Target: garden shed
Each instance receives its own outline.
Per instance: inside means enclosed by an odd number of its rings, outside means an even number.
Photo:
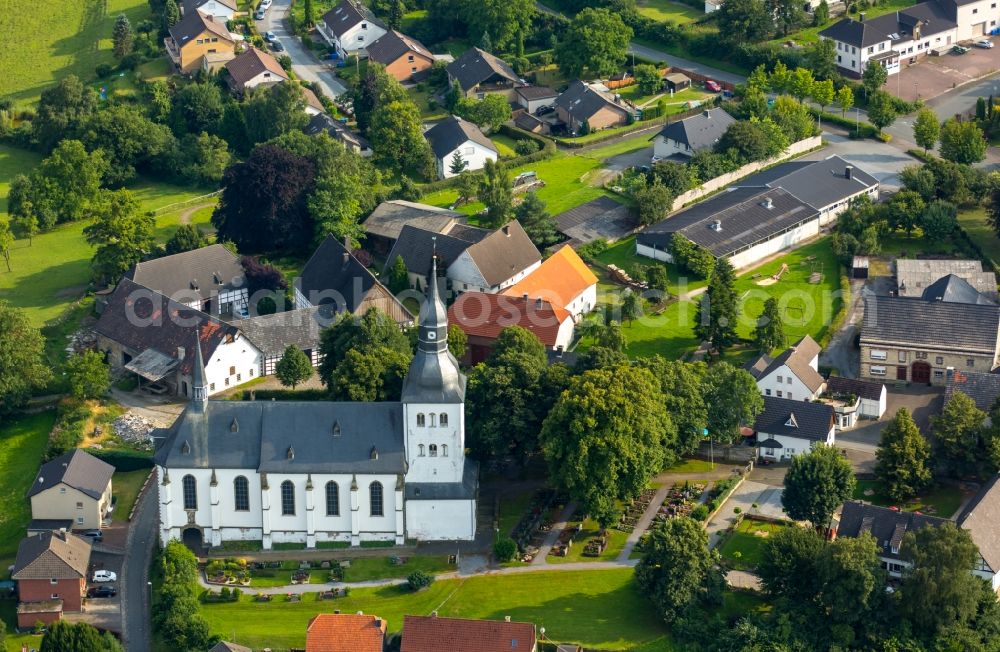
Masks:
[[[673,92],[678,92],[689,88],[691,84],[691,79],[686,75],[682,73],[670,73],[664,77],[667,89]]]

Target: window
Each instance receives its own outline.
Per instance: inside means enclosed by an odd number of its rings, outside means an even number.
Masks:
[[[209,387],[210,391],[215,391],[215,383],[211,383]]]
[[[236,370],[235,366],[231,366],[229,369],[229,375],[234,375],[236,374]]]
[[[281,483],[281,493],[282,515],[295,515],[295,503],[294,486],[292,482],[288,480]]]
[[[777,376],[777,381],[779,384],[783,382],[783,377],[780,375]]]
[[[446,445],[442,445],[441,447],[442,451],[442,456],[447,458],[448,454],[448,446]]]
[[[52,595],[51,593],[51,599],[59,599],[60,597],[61,596],[57,593],[53,593]]]
[[[777,393],[777,397],[783,397],[783,393],[782,390],[777,390],[776,395]]]
[[[429,416],[430,423],[430,427],[435,427],[436,425],[436,414],[434,413],[430,413]]]
[[[872,350],[870,353],[870,358],[873,360],[887,360],[887,352],[883,350]]]
[[[416,419],[416,423],[418,427],[424,427],[425,425],[425,415],[422,413],[418,413]]]
[[[874,46],[870,46],[868,49],[868,54],[873,54],[874,52]]]
[[[361,25],[361,29],[366,29],[368,28],[368,24],[366,23],[362,23]]]
[[[237,374],[236,377],[237,382],[241,382],[241,374]]]
[[[229,377],[226,377],[224,381],[224,385],[227,386],[231,385],[230,384],[230,380]]]
[[[885,43],[881,43],[879,46],[879,51],[884,51],[885,47]]]
[[[464,150],[464,154],[469,155],[473,155],[475,152],[475,148],[471,146],[470,147],[466,147]]]
[[[339,503],[339,488],[336,482],[331,481],[326,484],[326,516],[340,516]]]
[[[182,487],[184,510],[197,510],[197,491],[195,478],[191,475],[185,475],[182,481]]]
[[[786,383],[788,384],[792,384],[793,380],[791,376],[790,376],[786,378]]]
[[[82,510],[83,508],[83,504],[82,502],[78,502],[76,503],[76,507],[78,510]]]
[[[418,445],[419,456],[421,457],[425,456],[425,447],[422,443]]]
[[[837,60],[838,64],[841,63],[842,63],[842,57],[841,55],[837,55]]]
[[[248,479],[243,476],[239,476],[234,479],[234,509],[237,511],[249,511],[249,486]]]
[[[857,51],[855,46],[852,46],[851,48],[851,52],[852,54],[856,54]]]
[[[364,40],[364,36],[362,35],[358,35],[357,39],[359,42],[363,42]]]
[[[448,425],[448,415],[445,413],[441,413],[439,416],[439,423],[441,427],[447,427]]]
[[[971,358],[966,361],[968,367],[973,367],[975,362],[973,358],[972,360]]]
[[[196,42],[197,44],[201,44],[205,41],[202,39],[197,39]]]
[[[65,494],[66,492],[66,487],[60,487],[59,493],[61,494]]]
[[[972,13],[973,15],[978,14],[978,8],[974,8],[972,11]]]
[[[792,399],[793,397],[791,392],[787,392],[786,397],[788,399]]]
[[[85,519],[84,518],[83,516],[78,516],[76,520],[77,524],[83,524]]]
[[[872,365],[870,368],[870,373],[873,375],[882,376],[886,376],[886,367],[881,365]]]
[[[255,376],[254,375],[254,370],[252,367],[249,371],[248,375],[251,377]]]
[[[935,359],[935,364],[939,365],[943,364],[943,357],[941,356],[937,356]]]
[[[432,457],[436,457],[438,453],[438,448],[436,444],[433,444],[429,445],[429,456]]]
[[[50,580],[50,584],[53,585],[57,585],[58,583],[58,579],[54,578],[51,578]]]
[[[215,43],[219,41],[218,37],[212,37],[211,40],[211,42]]]
[[[903,363],[907,362],[907,352],[905,351],[899,351],[898,354],[898,362]]]
[[[937,379],[941,379],[945,376],[943,370],[935,370],[934,373],[934,378]]]
[[[408,54],[407,60],[409,63],[413,63],[415,59],[414,56],[415,55],[410,54],[409,56]]]
[[[765,391],[765,395],[770,396],[772,395],[772,390],[770,389],[766,389]]]
[[[411,72],[411,74],[415,74],[417,72],[417,68],[414,66],[412,66],[410,70]]]
[[[381,483],[376,481],[370,484],[369,489],[370,511],[370,515],[374,517],[378,516],[379,517],[384,516],[383,501],[383,488]]]

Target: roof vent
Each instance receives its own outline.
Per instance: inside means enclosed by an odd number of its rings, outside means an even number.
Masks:
[[[191,453],[191,448],[189,443],[186,439],[182,444],[181,449],[181,453],[185,455],[187,455]]]
[[[722,225],[720,220],[714,220],[710,225],[710,227],[713,231],[720,232],[722,231]]]
[[[213,275],[213,279],[215,284],[220,285],[222,284],[221,274],[218,272],[214,272]]]
[[[510,621],[511,623],[511,618],[509,615],[504,617],[504,621],[509,623]]]
[[[342,433],[341,426],[339,421],[335,421],[333,425],[332,432],[334,437],[340,437]]]
[[[239,426],[238,422],[236,418],[233,418],[233,419],[230,426],[230,431],[234,433],[238,432],[239,428]]]
[[[289,460],[294,460],[295,454],[293,446],[289,446],[286,452],[286,459]]]
[[[379,456],[379,453],[377,447],[373,446],[371,449],[370,454],[370,459],[373,460],[378,460]]]
[[[707,119],[711,119],[711,112],[708,108],[703,111],[703,116]]]
[[[198,290],[199,288],[198,284],[197,279],[192,279],[190,282],[190,289],[194,290]]]
[[[772,198],[768,197],[764,199],[764,200],[761,204],[764,208],[769,210],[773,209],[773,202]]]
[[[845,178],[850,181],[853,177],[853,166],[849,165],[848,164],[845,168]]]

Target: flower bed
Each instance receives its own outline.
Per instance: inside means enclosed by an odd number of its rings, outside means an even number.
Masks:
[[[219,584],[226,585],[235,584],[246,586],[250,585],[251,574],[247,564],[246,560],[235,558],[226,558],[222,560],[214,560],[208,563],[205,568],[205,575],[207,582],[214,584]]]

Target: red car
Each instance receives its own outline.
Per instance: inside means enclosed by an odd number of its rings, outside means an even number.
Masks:
[[[704,84],[706,90],[713,92],[721,92],[722,90],[721,86],[716,82],[712,80],[706,80]]]

